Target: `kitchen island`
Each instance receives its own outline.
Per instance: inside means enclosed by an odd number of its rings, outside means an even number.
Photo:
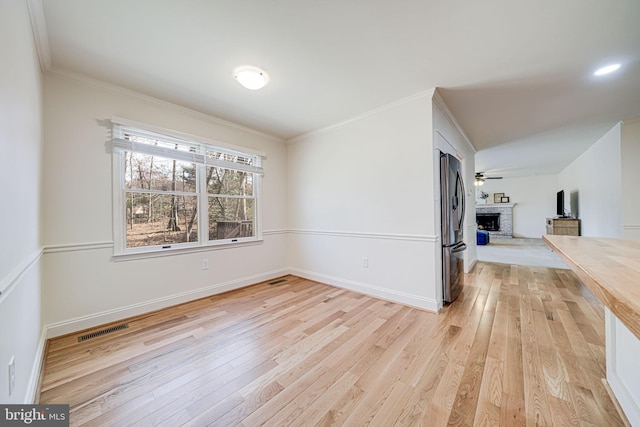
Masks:
[[[546,235],[542,239],[558,254],[573,271],[583,284],[589,288],[605,307],[606,363],[606,379],[631,424],[640,427],[640,371],[637,367],[640,356],[640,240]]]

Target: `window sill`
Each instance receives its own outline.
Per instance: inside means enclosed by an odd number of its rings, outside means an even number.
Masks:
[[[128,261],[133,260],[157,258],[195,253],[230,249],[234,248],[259,245],[263,244],[263,239],[259,238],[254,240],[239,242],[220,243],[212,245],[182,247],[170,248],[162,250],[158,250],[113,254],[112,259],[116,262]]]

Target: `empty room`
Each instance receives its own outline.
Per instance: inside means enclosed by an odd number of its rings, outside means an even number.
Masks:
[[[634,368],[640,347],[640,168],[640,3],[631,0],[542,2],[348,1],[0,0],[0,177],[3,184],[0,243],[0,424],[4,425],[143,426],[369,425],[376,426],[640,425],[640,373]]]

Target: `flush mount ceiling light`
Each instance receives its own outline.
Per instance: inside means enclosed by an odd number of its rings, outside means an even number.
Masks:
[[[619,69],[620,68],[620,64],[612,64],[601,68],[594,72],[595,77],[596,76],[601,76],[607,74],[608,74]]]
[[[269,77],[265,71],[257,67],[253,66],[240,66],[235,69],[233,74],[235,79],[244,87],[251,90],[257,90],[262,88],[267,85],[269,81]]]

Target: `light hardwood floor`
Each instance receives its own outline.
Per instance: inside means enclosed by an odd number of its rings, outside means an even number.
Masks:
[[[287,425],[458,426],[578,425],[601,426],[625,425],[601,380],[605,377],[604,325],[603,308],[569,270],[477,263],[473,273],[468,275],[462,296],[437,315],[288,275],[284,283],[272,285],[264,283],[128,320],[129,328],[78,343],[76,334],[49,341],[40,398],[41,403],[67,403],[71,405],[71,425],[104,426],[155,425],[283,426]]]

